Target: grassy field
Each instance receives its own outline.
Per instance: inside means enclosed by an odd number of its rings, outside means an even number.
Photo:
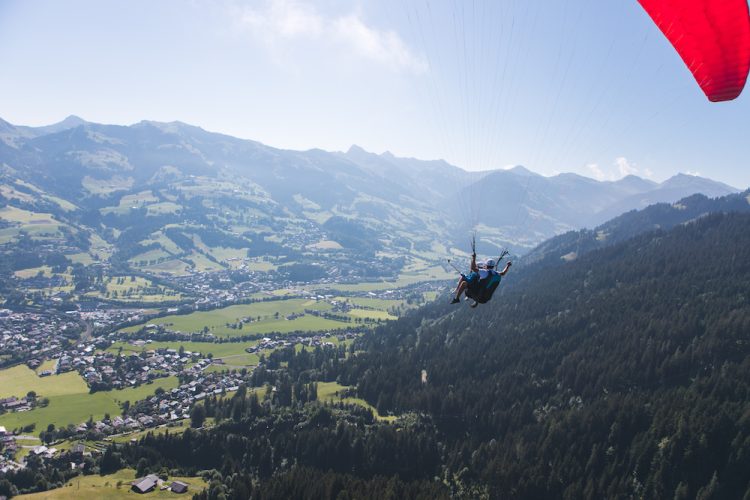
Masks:
[[[327,286],[327,288],[344,292],[378,291],[401,288],[416,283],[428,281],[441,281],[455,278],[455,273],[449,273],[441,266],[434,266],[415,272],[409,272],[403,273],[396,281],[386,281],[351,284],[332,284]]]
[[[21,224],[46,224],[57,225],[58,223],[50,213],[33,212],[25,210],[8,205],[0,209],[0,219]]]
[[[153,249],[139,254],[133,257],[128,261],[131,265],[136,266],[142,266],[151,265],[150,262],[155,262],[159,259],[169,259],[173,256],[163,249]]]
[[[35,371],[38,375],[39,374],[45,371],[50,371],[54,372],[57,364],[57,361],[53,359],[49,360],[45,360]]]
[[[0,398],[15,396],[19,397],[24,396],[30,391],[34,391],[40,396],[46,397],[67,395],[88,392],[88,388],[77,372],[69,372],[64,374],[45,377],[39,377],[36,372],[24,365],[20,365],[10,368],[0,370]]]
[[[323,312],[331,310],[333,306],[330,302],[304,299],[287,299],[232,306],[210,311],[200,311],[185,315],[172,315],[154,319],[150,323],[163,325],[169,329],[185,333],[200,332],[205,327],[214,335],[221,338],[230,338],[255,333],[260,333],[306,331],[312,332],[327,331],[354,326],[354,321],[348,322],[337,321],[307,314],[287,321],[286,316],[304,313],[306,308]],[[364,298],[339,298],[343,301],[348,300],[354,304],[375,308],[374,310],[354,309],[347,314],[339,313],[350,318],[367,318],[375,320],[391,320],[396,318],[387,312],[387,308],[400,305],[402,300],[384,300]],[[238,323],[244,318],[251,318],[251,322],[242,324],[242,329],[229,327]],[[137,332],[143,325],[137,325],[121,330],[125,332]]]
[[[170,213],[177,213],[181,211],[183,207],[180,205],[172,202],[166,201],[168,202],[162,202],[151,204],[147,206],[147,215],[160,215]]]
[[[51,423],[59,427],[69,424],[80,424],[92,416],[95,420],[103,418],[104,414],[120,415],[120,402],[128,400],[132,402],[145,398],[153,394],[158,386],[166,390],[172,389],[178,385],[177,377],[161,378],[152,383],[133,388],[90,394],[87,386],[78,373],[73,372],[45,377],[38,377],[34,371],[25,366],[18,366],[0,371],[0,397],[23,396],[28,392],[34,390],[40,397],[49,398],[49,405],[24,412],[9,413],[0,416],[0,424],[8,429],[20,428],[32,424],[36,424],[36,432],[45,428]]]
[[[347,323],[338,322],[308,315],[303,316],[294,320],[286,320],[285,317],[291,314],[303,312],[305,308],[311,308],[319,310],[327,310],[331,308],[330,304],[300,299],[290,299],[291,300],[261,302],[243,305],[236,305],[210,311],[195,312],[187,315],[175,315],[154,319],[151,323],[166,325],[171,329],[182,332],[200,332],[205,326],[212,333],[218,337],[231,337],[254,333],[265,333],[277,331],[284,333],[297,330],[316,331],[346,327]],[[244,324],[242,329],[232,329],[227,324],[234,324],[247,317],[252,318],[252,322]],[[137,331],[141,326],[128,327],[125,331]]]
[[[44,492],[18,496],[17,498],[33,500],[47,499],[52,500],[73,500],[128,499],[143,498],[147,499],[156,498],[181,498],[181,496],[166,490],[162,491],[158,489],[142,495],[130,491],[130,484],[135,478],[135,471],[131,469],[123,469],[113,474],[102,476],[97,475],[83,476],[78,476],[61,488]],[[169,477],[167,482],[178,480],[189,484],[188,496],[202,491],[205,487],[205,482],[199,477],[178,477]]]
[[[155,284],[151,281],[141,277],[133,276],[116,276],[104,278],[103,283],[106,288],[105,292],[98,291],[87,293],[85,296],[112,299],[127,302],[131,301],[152,302],[177,301],[184,298],[179,292],[167,287]]]
[[[158,427],[135,432],[111,438],[114,443],[129,443],[133,438],[137,440],[149,434],[155,435],[172,434],[182,434],[189,426],[190,423],[188,419],[178,421],[176,426],[168,427],[167,425]]]
[[[128,213],[129,210],[146,206],[159,201],[153,194],[151,191],[145,191],[133,194],[126,195],[121,198],[118,206],[112,207],[106,207],[99,210],[104,215],[109,213],[124,214]]]
[[[378,310],[385,311],[393,307],[397,307],[402,305],[405,301],[398,299],[384,299],[365,297],[344,297],[340,296],[333,299],[337,301],[347,302],[355,306],[370,307]]]
[[[183,276],[188,274],[188,264],[178,259],[170,259],[162,262],[148,265],[141,268],[144,271],[151,273],[172,275],[175,276]]]
[[[323,402],[327,401],[332,402],[341,402],[349,404],[355,404],[370,409],[377,420],[389,422],[395,421],[397,417],[393,416],[381,416],[375,408],[364,400],[359,398],[354,398],[350,397],[342,398],[338,395],[342,391],[349,388],[334,382],[318,382],[318,400]]]

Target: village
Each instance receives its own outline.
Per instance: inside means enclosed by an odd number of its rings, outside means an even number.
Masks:
[[[40,434],[45,442],[31,448],[30,454],[41,460],[52,460],[69,451],[58,449],[53,443],[63,441],[106,442],[118,437],[166,426],[180,426],[188,419],[195,404],[211,397],[224,397],[238,390],[240,386],[250,382],[254,370],[222,370],[223,360],[182,349],[148,349],[151,339],[129,339],[128,344],[145,349],[139,354],[113,353],[103,348],[122,339],[115,332],[104,339],[100,338],[79,344],[56,360],[56,374],[76,369],[93,390],[114,390],[127,386],[151,384],[155,387],[154,394],[142,400],[124,403],[121,415],[107,416],[99,420],[90,420],[58,429],[50,428]],[[288,348],[298,344],[312,348],[335,345],[325,333],[307,336],[271,336],[262,338],[245,352],[269,354],[274,350]],[[24,460],[16,461],[16,454],[22,447],[16,440],[32,437],[24,435],[24,429],[7,430],[4,426],[0,430],[0,471],[24,468]],[[0,400],[0,408],[4,411],[27,411],[33,408],[29,397],[11,397]],[[172,389],[162,389],[157,379],[175,376],[181,383]],[[357,336],[356,332],[344,332],[335,337],[338,342],[344,342]],[[213,365],[220,370],[212,371],[206,369]],[[86,453],[97,453],[96,448]]]
[[[44,359],[49,359],[61,351],[72,341],[77,341],[83,328],[77,318],[54,312],[48,313],[35,313],[15,312],[8,309],[0,309],[0,367],[7,366],[21,362],[28,362],[32,369],[36,369]]]

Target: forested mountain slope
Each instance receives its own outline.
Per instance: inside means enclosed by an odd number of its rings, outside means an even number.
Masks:
[[[568,232],[550,239],[539,245],[525,256],[523,262],[530,263],[543,262],[547,265],[556,265],[561,259],[570,260],[591,251],[621,242],[643,233],[659,229],[669,230],[673,227],[710,214],[735,212],[750,213],[750,189],[742,193],[737,193],[718,198],[710,198],[701,194],[696,194],[682,199],[674,203],[658,203],[641,210],[633,210],[622,214],[609,221],[594,228]]]
[[[318,347],[312,350],[281,349],[261,359],[248,384],[229,397],[206,397],[199,413],[215,420],[214,428],[144,437],[136,444],[111,446],[89,469],[104,474],[129,465],[140,475],[165,469],[206,478],[210,484],[198,498],[572,498],[750,498],[750,224],[750,214],[719,212],[666,231],[657,230],[553,266],[532,265],[511,270],[493,301],[477,309],[436,302],[366,335],[356,345]],[[25,470],[9,477],[17,489],[27,491],[55,470]],[[343,394],[336,404],[320,404],[319,384],[337,381]],[[376,418],[355,395],[376,406],[380,415],[390,413],[401,417],[388,423]]]
[[[363,354],[352,359],[341,378],[344,383],[358,383],[359,394],[382,411],[415,411],[431,415],[448,444],[444,464],[468,480],[487,485],[493,498],[606,498],[633,496],[652,498],[741,498],[750,494],[750,327],[750,215],[711,215],[668,232],[656,231],[587,255],[576,261],[534,273],[533,266],[505,280],[503,290],[490,304],[471,311],[464,307],[444,316],[446,306],[437,304],[368,336]],[[427,383],[421,382],[421,370],[427,371]]]

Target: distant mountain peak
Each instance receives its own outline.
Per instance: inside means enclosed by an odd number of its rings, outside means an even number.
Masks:
[[[536,176],[540,175],[534,172],[533,172],[522,165],[517,165],[513,167],[506,170],[506,171],[511,172],[517,175],[526,176]]]
[[[0,132],[8,132],[13,131],[15,130],[15,126],[9,122],[6,121],[1,118],[0,119]]]
[[[696,192],[702,192],[707,195],[714,196],[723,195],[741,191],[734,187],[721,182],[712,180],[698,175],[681,172],[671,177],[663,182],[659,185],[659,189],[667,189],[686,186],[696,186]]]
[[[54,125],[60,126],[64,126],[70,128],[82,125],[88,123],[87,121],[76,115],[71,114],[64,119],[60,122]]]

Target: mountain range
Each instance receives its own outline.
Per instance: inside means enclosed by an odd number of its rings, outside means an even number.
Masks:
[[[624,212],[659,202],[671,203],[697,192],[713,198],[738,191],[733,187],[705,178],[680,174],[660,183],[632,176],[604,182],[569,173],[546,178],[521,167],[470,173],[441,160],[429,161],[370,153],[355,145],[345,152],[281,150],[253,141],[210,132],[181,122],[164,123],[145,121],[129,126],[96,124],[72,115],[59,123],[42,127],[16,126],[0,119],[0,178],[2,201],[12,205],[24,201],[26,208],[48,211],[70,226],[98,234],[112,245],[118,243],[107,227],[123,230],[146,221],[151,226],[198,223],[226,233],[271,236],[281,245],[304,251],[317,242],[298,237],[301,227],[308,227],[324,241],[332,240],[342,248],[339,218],[359,232],[376,235],[377,244],[368,248],[421,253],[424,258],[450,253],[452,248],[465,250],[471,229],[479,231],[484,251],[492,253],[502,246],[523,253],[549,238],[573,229],[594,226]]]

